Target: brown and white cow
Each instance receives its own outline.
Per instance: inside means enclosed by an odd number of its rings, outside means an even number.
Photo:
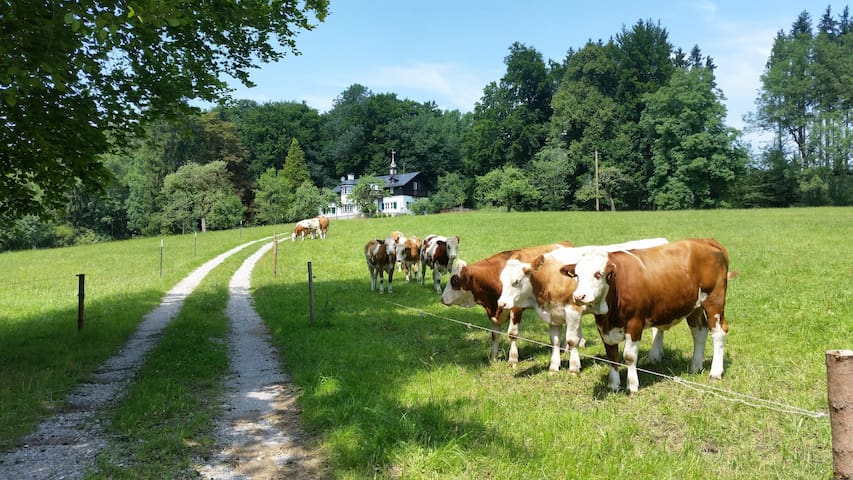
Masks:
[[[603,246],[564,247],[551,250],[532,260],[513,258],[509,260],[500,275],[502,293],[498,301],[499,308],[532,308],[543,321],[549,325],[552,350],[550,372],[558,371],[560,366],[560,328],[565,326],[565,340],[569,355],[569,371],[576,374],[580,369],[580,359],[578,347],[583,346],[583,339],[581,327],[581,317],[585,311],[584,307],[575,305],[573,298],[576,282],[561,272],[562,267],[570,263],[577,263],[584,253],[594,251],[613,251],[649,247],[668,243],[665,238],[653,238]]]
[[[457,258],[460,236],[445,237],[431,234],[425,238],[421,248],[420,271],[422,286],[425,282],[426,267],[428,266],[432,269],[433,285],[436,293],[441,293],[440,282],[441,275],[450,271],[452,266],[453,261]]]
[[[383,239],[377,239],[371,240],[364,246],[364,253],[368,269],[371,279],[371,291],[375,291],[378,287],[380,295],[383,293],[384,274],[387,273],[388,277],[388,293],[392,293],[392,284],[396,255],[394,239],[390,238]]]
[[[323,215],[319,215],[317,218],[318,222],[320,237],[321,239],[325,239],[327,235],[328,228],[330,223],[329,218]]]
[[[518,351],[516,342],[518,334],[518,327],[521,321],[523,308],[499,310],[498,299],[501,294],[501,285],[499,275],[509,258],[515,257],[527,260],[546,252],[562,246],[571,246],[567,241],[561,243],[504,251],[469,265],[459,258],[453,265],[450,277],[441,297],[442,304],[462,306],[467,308],[479,304],[484,308],[491,323],[491,343],[490,360],[496,360],[499,350],[500,327],[509,319],[508,334],[511,343],[507,362],[514,368],[518,361]]]
[[[302,241],[307,236],[314,238],[318,235],[320,235],[320,223],[318,218],[310,218],[301,220],[295,224],[291,237],[293,242],[298,236]]]
[[[401,270],[405,272],[406,280],[408,283],[413,275],[416,282],[418,277],[420,257],[420,253],[422,242],[418,237],[413,236],[408,238],[403,237],[396,242],[396,257],[397,263],[401,266]]]
[[[578,284],[573,296],[575,303],[588,307],[595,315],[596,323],[610,361],[617,362],[619,342],[625,341],[623,357],[627,367],[627,386],[629,393],[638,391],[637,362],[641,337],[645,328],[654,327],[665,330],[686,317],[692,333],[694,345],[691,372],[700,372],[703,365],[705,344],[710,329],[713,346],[713,355],[710,372],[710,378],[721,378],[724,369],[723,364],[725,340],[728,329],[724,314],[728,279],[735,276],[736,272],[729,273],[729,258],[726,249],[714,239],[688,239],[656,247],[625,252],[592,251],[582,256],[577,263],[563,267],[564,274],[576,276]],[[620,377],[615,367],[610,367],[608,387],[615,391],[621,387]]]

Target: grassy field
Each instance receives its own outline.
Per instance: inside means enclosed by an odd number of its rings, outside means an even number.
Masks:
[[[157,305],[164,293],[196,267],[236,245],[273,234],[271,227],[191,235],[163,237],[163,277],[160,277],[160,238],[147,238],[68,248],[0,253],[0,269],[4,274],[0,298],[0,450],[11,446],[17,437],[29,432],[42,417],[61,406],[66,393],[125,342],[143,316]],[[86,274],[85,324],[82,332],[77,332],[77,273]]]
[[[580,375],[548,374],[548,349],[529,341],[520,341],[521,364],[513,371],[503,362],[488,363],[488,333],[446,320],[450,318],[485,327],[489,324],[481,308],[444,307],[430,288],[395,278],[393,295],[371,292],[361,247],[370,239],[397,230],[422,237],[430,233],[461,235],[460,258],[473,262],[505,249],[569,239],[578,245],[619,242],[644,237],[715,237],[729,249],[732,269],[741,272],[729,285],[727,316],[730,326],[723,379],[717,383],[687,372],[693,342],[687,327],[676,326],[665,338],[665,361],[651,370],[812,411],[826,411],[825,350],[853,347],[853,209],[845,208],[738,211],[501,213],[491,212],[332,222],[327,241],[284,242],[279,250],[277,278],[272,277],[272,257],[267,255],[254,272],[256,307],[272,329],[288,370],[301,389],[305,424],[324,444],[337,478],[611,478],[615,477],[700,479],[829,478],[832,459],[828,418],[813,418],[729,401],[653,375],[640,374],[640,394],[631,397],[606,390],[607,367],[594,359],[604,351],[590,318],[585,319],[586,346]],[[532,312],[526,312],[520,335],[536,341],[547,341],[547,328]],[[314,325],[309,322],[306,262],[311,260],[315,277],[316,315]],[[645,337],[641,351],[641,367],[651,339]],[[710,346],[706,352],[706,369],[710,363]]]
[[[759,408],[690,389],[659,377],[641,373],[640,393],[631,397],[606,390],[607,367],[594,360],[604,351],[590,318],[585,319],[586,346],[580,375],[548,374],[548,349],[533,342],[547,339],[547,327],[529,311],[521,328],[521,364],[513,371],[502,361],[488,363],[488,333],[454,323],[450,319],[485,327],[489,324],[481,308],[444,307],[430,288],[396,278],[394,294],[371,293],[361,247],[370,239],[397,229],[421,236],[432,233],[461,235],[460,258],[473,262],[504,249],[565,240],[581,245],[656,236],[675,238],[713,236],[727,246],[737,278],[730,282],[727,313],[729,325],[724,378],[717,383],[687,372],[692,343],[688,328],[677,326],[666,336],[665,361],[651,370],[813,411],[826,411],[825,350],[853,347],[853,266],[849,244],[853,229],[853,207],[754,211],[497,213],[491,212],[332,222],[327,241],[281,242],[274,279],[272,255],[267,255],[254,271],[255,305],[270,327],[293,380],[299,386],[305,424],[327,452],[335,478],[609,478],[619,474],[640,478],[829,478],[831,471],[829,420]],[[238,244],[269,235],[272,227],[200,235],[195,256],[192,236],[165,237],[164,278],[159,278],[159,238],[63,249],[0,254],[0,266],[6,275],[0,297],[0,449],[7,447],[60,404],[66,392],[120,346],[139,321],[177,281],[205,261]],[[218,267],[191,297],[146,363],[125,398],[105,419],[115,437],[98,462],[99,478],[193,478],[192,459],[210,449],[211,418],[218,407],[212,403],[226,369],[223,344],[225,284],[251,247]],[[83,332],[76,333],[76,273],[87,273],[87,323]],[[306,264],[312,261],[316,300],[315,322],[309,325]],[[645,338],[640,356],[646,353],[650,340]]]

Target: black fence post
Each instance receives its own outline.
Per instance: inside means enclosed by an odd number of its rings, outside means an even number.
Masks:
[[[78,332],[82,330],[84,323],[84,309],[85,287],[85,274],[81,273],[82,274],[77,274],[78,280],[78,307],[77,324],[77,328]]]

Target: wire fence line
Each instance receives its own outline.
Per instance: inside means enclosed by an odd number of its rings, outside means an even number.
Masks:
[[[691,381],[677,376],[668,375],[643,368],[637,367],[637,371],[669,380],[696,392],[712,395],[723,400],[746,405],[751,407],[765,409],[787,414],[798,415],[813,418],[829,417],[827,413],[819,411],[814,411],[726,389]],[[470,329],[476,329],[508,337],[508,333],[501,331],[496,331],[489,328],[445,316],[434,314],[424,310],[389,301],[390,305],[417,312],[423,317],[428,316],[465,326]],[[580,356],[597,362],[604,363],[617,367],[628,367],[624,363],[612,361],[608,359],[578,352]],[[517,336],[519,340],[546,347],[551,348],[551,344],[528,338]],[[562,353],[569,350],[565,347],[561,347]]]

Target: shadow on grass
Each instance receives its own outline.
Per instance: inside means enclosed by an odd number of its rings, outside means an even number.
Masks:
[[[511,459],[520,454],[527,460],[538,455],[489,426],[490,416],[471,414],[478,409],[466,392],[474,389],[490,367],[489,356],[490,332],[466,327],[438,317],[446,317],[488,328],[488,320],[480,306],[468,309],[441,306],[438,294],[418,283],[395,282],[393,294],[370,292],[367,282],[325,281],[315,283],[315,322],[309,324],[306,286],[297,284],[272,285],[259,288],[253,294],[258,312],[265,319],[282,351],[285,368],[302,390],[301,402],[307,427],[320,434],[332,451],[332,460],[336,468],[359,476],[376,474],[389,475],[388,468],[404,476],[407,468],[425,468],[439,452],[454,451],[456,460],[442,461],[436,471],[462,472],[464,463],[479,458],[494,458],[494,445],[505,446],[504,458]]]
[[[68,307],[44,311],[25,318],[11,317],[5,312],[0,317],[0,364],[3,368],[0,377],[0,450],[7,450],[13,447],[46,416],[62,408],[66,396],[75,386],[89,377],[98,366],[123,346],[144,316],[159,304],[163,292],[152,289],[138,292],[117,294],[103,299],[86,301],[83,330],[77,331],[77,297],[72,295]]]

